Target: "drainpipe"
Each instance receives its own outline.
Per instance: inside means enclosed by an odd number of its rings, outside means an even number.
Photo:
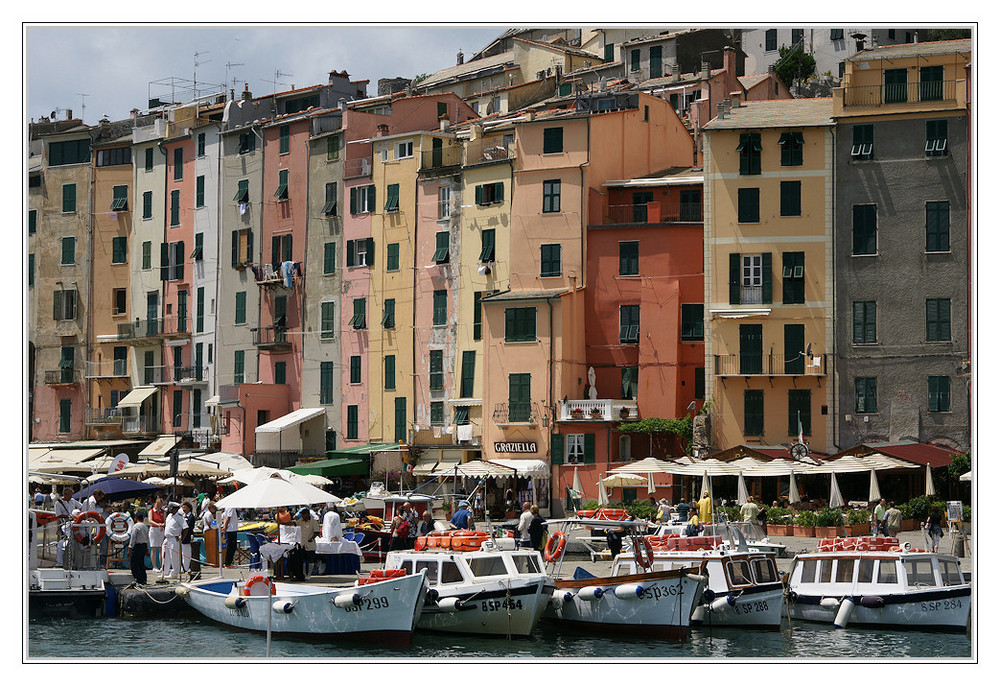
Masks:
[[[220,247],[223,243],[222,230],[222,162],[224,146],[223,141],[224,137],[220,126],[217,131],[217,138],[216,157],[217,161],[216,194],[216,208],[217,212],[216,229],[217,238],[216,255],[220,254]],[[222,263],[218,261],[215,273],[215,307],[213,317],[213,335],[212,340],[215,356],[219,354],[218,327],[218,314],[220,303],[221,274],[223,267]],[[211,383],[213,396],[219,393],[218,375],[214,372],[218,369],[218,364],[213,362]],[[219,410],[217,404],[214,411],[217,418],[216,426],[219,427]]]
[[[551,442],[551,429],[555,429],[555,404],[553,392],[554,388],[553,369],[553,307],[551,298],[547,299],[549,314],[549,332],[548,379],[549,383],[548,396],[549,406],[553,408],[553,419],[551,423],[549,446],[550,456],[550,470],[551,468],[552,447]],[[548,496],[550,513],[552,512],[553,506],[553,485],[554,479],[549,478],[549,492]]]
[[[84,282],[88,284],[87,313],[87,320],[85,332],[85,350],[84,369],[91,358],[93,350],[91,343],[91,334],[93,330],[93,274],[94,236],[93,225],[95,213],[94,209],[95,193],[95,180],[96,158],[91,163],[90,170],[91,182],[89,183],[90,199],[90,210],[87,222],[88,242],[88,258],[87,269],[90,273]],[[84,415],[88,406],[90,406],[92,381],[87,381],[86,385]],[[83,438],[87,437],[86,421],[84,421]],[[92,147],[92,155],[97,156]],[[100,407],[100,397],[97,403]]]

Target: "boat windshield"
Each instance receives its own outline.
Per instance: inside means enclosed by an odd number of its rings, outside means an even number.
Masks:
[[[852,558],[839,558],[837,562],[835,581],[839,583],[849,583],[853,581],[855,564],[855,560]]]
[[[964,577],[961,572],[960,566],[957,561],[943,560],[939,560],[939,566],[943,585],[950,586],[961,585],[965,583]]]
[[[538,564],[537,556],[524,554],[515,554],[510,557],[517,572],[521,574],[527,574],[540,573],[541,570]]]
[[[455,562],[450,560],[442,561],[440,572],[440,584],[457,583],[464,581],[461,570]]]
[[[732,586],[738,586],[749,585],[753,583],[752,575],[750,565],[747,560],[732,560],[726,564],[726,570]]]
[[[931,558],[904,559],[904,567],[906,574],[908,588],[934,586],[936,585]]]
[[[753,569],[754,575],[758,583],[770,583],[777,582],[779,578],[777,568],[773,560],[765,557],[759,558],[752,558],[751,565]]]
[[[479,577],[500,576],[508,574],[504,561],[502,556],[479,556],[468,559],[469,566],[474,576]]]
[[[878,574],[878,584],[894,584],[898,583],[898,580],[895,560],[889,560],[883,559],[879,561]]]

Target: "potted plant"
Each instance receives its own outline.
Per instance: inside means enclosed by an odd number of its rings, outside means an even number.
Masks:
[[[767,527],[768,535],[781,536],[791,536],[793,528],[790,519],[790,513],[787,508],[779,507],[772,507],[767,510]]]
[[[847,514],[847,522],[849,534],[854,537],[868,535],[871,531],[871,513],[866,509],[852,509]]]
[[[914,518],[912,509],[908,503],[901,503],[896,507],[900,510],[901,516],[900,531],[911,531],[917,529],[917,523],[915,518]]]
[[[623,406],[620,410],[620,417],[623,421],[624,420],[629,418],[631,413],[630,412],[629,408]]]
[[[599,419],[603,418],[603,411],[600,409],[595,407],[590,410],[590,417],[593,419]]]
[[[570,413],[571,414],[571,418],[576,419],[582,419],[584,415],[583,409],[578,407],[572,409]]]
[[[839,509],[825,508],[816,513],[815,520],[815,535],[820,538],[835,538],[840,535],[843,525],[843,515]]]
[[[804,510],[797,513],[795,516],[793,528],[793,535],[797,537],[815,537],[816,514],[812,511]]]

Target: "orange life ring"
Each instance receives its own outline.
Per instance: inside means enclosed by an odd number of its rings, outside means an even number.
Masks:
[[[653,550],[650,543],[647,539],[643,538],[637,540],[634,546],[634,558],[637,565],[645,569],[651,569],[653,562]]]
[[[266,585],[270,585],[270,595],[276,595],[276,588],[274,583],[270,578],[263,575],[255,575],[246,580],[242,591],[242,595],[247,596],[262,595],[266,595],[266,593],[253,593],[251,588],[263,582]]]
[[[594,516],[594,519],[614,521],[624,521],[628,519],[628,512],[626,509],[618,508],[602,508],[597,510]]]
[[[559,559],[565,550],[567,542],[565,535],[562,531],[555,531],[549,538],[546,544],[543,555],[545,562],[552,563]]]
[[[72,530],[74,538],[80,543],[86,545],[95,544],[101,541],[105,533],[104,519],[101,514],[94,511],[86,511],[76,516],[73,521]],[[98,526],[91,540],[89,536],[89,530],[94,525],[83,525],[84,520],[94,521]]]

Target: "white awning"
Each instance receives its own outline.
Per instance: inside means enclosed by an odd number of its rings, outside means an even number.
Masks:
[[[317,455],[325,453],[326,408],[301,408],[272,421],[257,427],[255,431],[255,453],[291,452],[306,452]]]
[[[205,401],[206,408],[207,407],[217,406],[220,402],[220,395],[216,394],[211,397]]]
[[[771,312],[771,308],[761,308],[759,309],[736,309],[710,310],[710,314],[714,317],[733,319],[768,316]]]
[[[462,459],[461,454],[453,454],[443,453],[441,458],[437,465],[433,470],[432,475],[437,476],[455,476],[455,467],[459,465]]]
[[[138,408],[142,402],[154,394],[158,389],[153,386],[141,386],[133,389],[123,398],[119,400],[118,407],[134,407]]]
[[[452,469],[452,473],[467,477],[472,476],[514,476],[515,472],[513,468],[483,460],[473,460],[459,464]]]
[[[256,434],[267,434],[271,433],[276,434],[287,428],[291,427],[318,416],[325,414],[325,408],[303,408],[285,415],[279,418],[257,427],[255,431]]]
[[[103,448],[79,448],[77,449],[54,449],[29,461],[29,470],[45,472],[81,471],[92,472],[92,465],[84,462],[105,452]]]
[[[437,464],[438,460],[438,454],[432,455],[421,455],[412,472],[413,476],[430,476]]]
[[[156,439],[140,452],[138,456],[141,458],[151,458],[162,457],[180,441],[180,437],[172,435],[164,435]]]
[[[517,474],[522,476],[527,475],[533,477],[539,477],[548,478],[551,473],[550,467],[545,461],[533,458],[525,458],[521,459],[509,458],[493,458],[488,461],[516,470]]]

